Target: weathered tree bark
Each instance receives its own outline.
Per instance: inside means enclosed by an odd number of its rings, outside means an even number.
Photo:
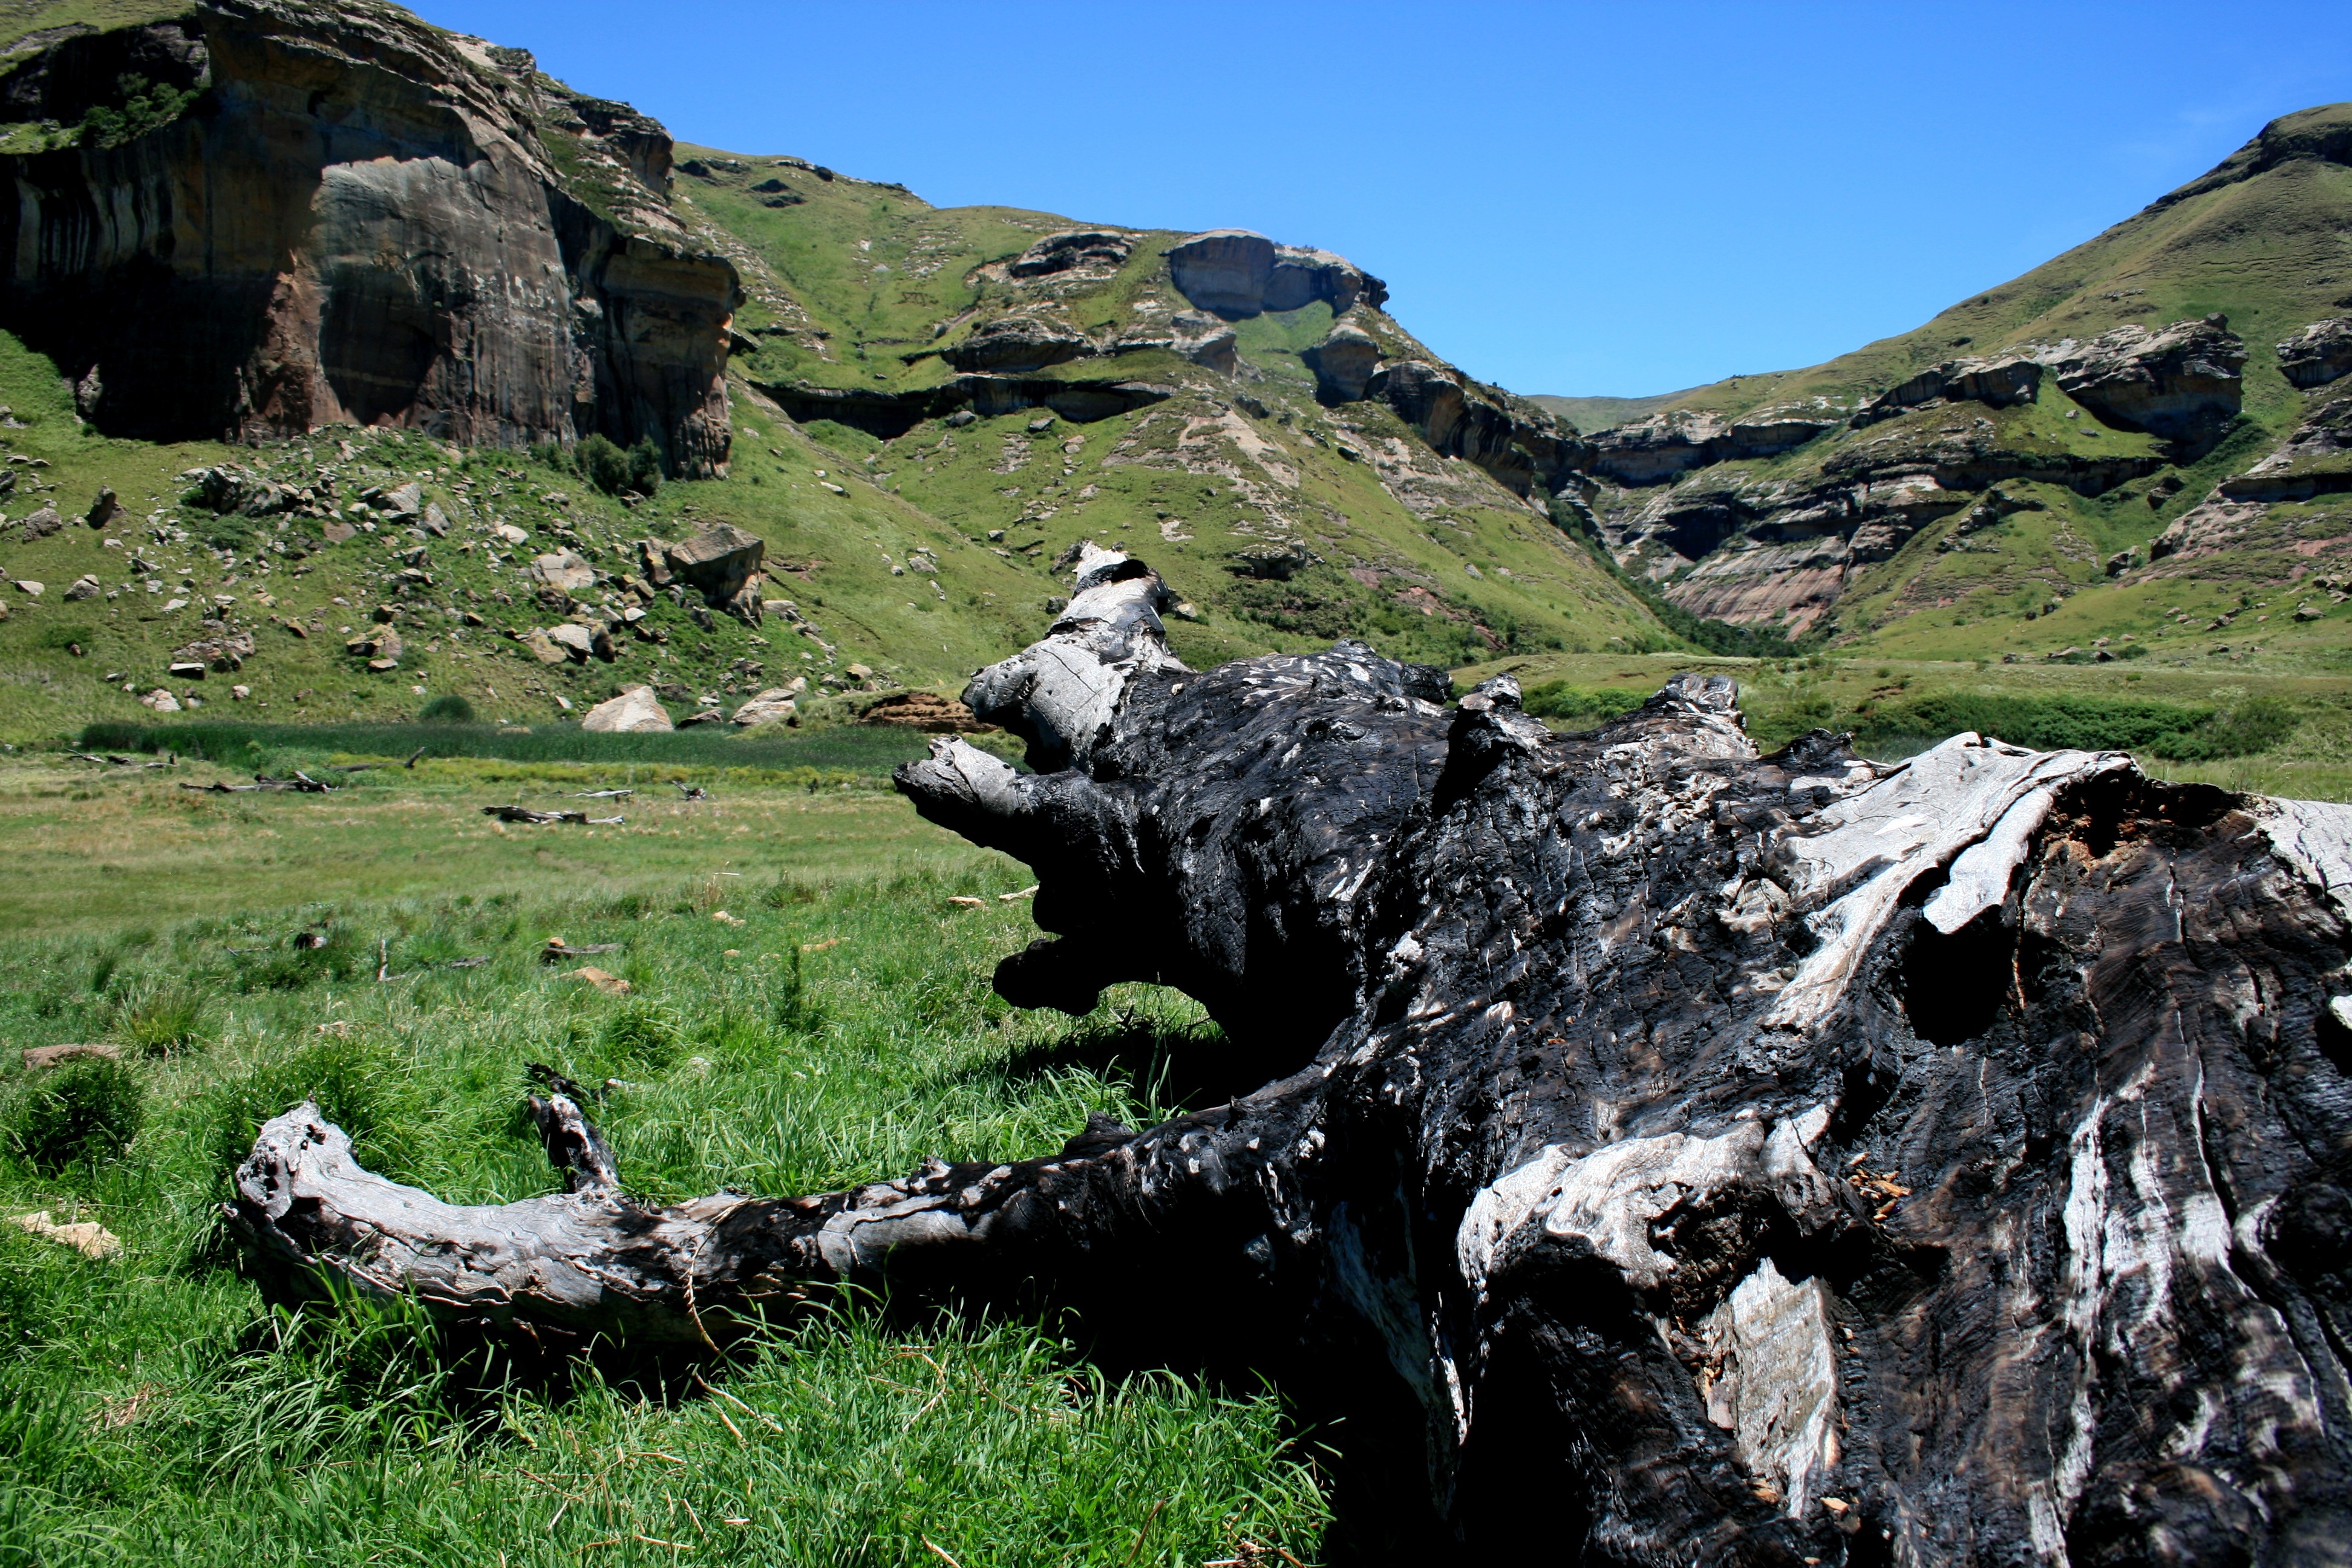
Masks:
[[[2351,1560],[2352,973],[2347,967],[2352,810],[2151,782],[2119,755],[2029,752],[1965,734],[1894,767],[1861,762],[1826,733],[1759,757],[1724,679],[1679,678],[1638,712],[1587,736],[1551,736],[1504,678],[1444,709],[1442,677],[1352,646],[1187,671],[1160,637],[1160,583],[1138,562],[1094,552],[1049,638],[974,680],[971,706],[1033,740],[1034,774],[950,740],[898,778],[926,816],[1034,865],[1044,941],[998,970],[1008,999],[1084,1011],[1111,981],[1157,980],[1201,998],[1270,1080],[1254,1093],[1140,1133],[1097,1121],[1055,1159],[929,1169],[846,1194],[638,1205],[571,1098],[532,1102],[568,1194],[496,1208],[455,1208],[365,1173],[310,1106],[272,1121],[239,1173],[230,1220],[267,1275],[294,1292],[338,1280],[520,1331],[714,1343],[822,1283],[861,1279],[974,1300],[1042,1290],[1090,1314],[1258,1360],[1373,1426],[1409,1412],[1417,1509],[1393,1487],[1366,1490],[1417,1551],[1621,1563],[2300,1563]]]

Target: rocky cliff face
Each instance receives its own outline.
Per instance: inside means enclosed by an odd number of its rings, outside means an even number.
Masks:
[[[0,159],[17,197],[0,210],[0,324],[53,357],[74,383],[81,413],[109,433],[152,438],[273,438],[342,423],[416,427],[453,441],[512,446],[601,433],[625,444],[650,436],[685,476],[724,472],[730,443],[722,379],[738,285],[733,266],[692,246],[667,205],[669,136],[627,106],[576,96],[537,70],[529,55],[438,32],[390,5],[219,0],[171,23],[61,38],[0,79],[0,100],[16,118],[86,126],[41,152]],[[176,117],[152,126],[116,111],[129,73],[172,89]]]

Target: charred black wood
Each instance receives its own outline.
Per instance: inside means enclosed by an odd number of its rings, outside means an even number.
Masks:
[[[1589,735],[1552,736],[1498,679],[1447,708],[1444,678],[1354,646],[1189,671],[1160,639],[1161,584],[1141,563],[1091,550],[1049,637],[977,678],[965,700],[1031,742],[1030,774],[951,738],[897,778],[925,816],[1034,866],[1041,941],[998,971],[1008,999],[1083,1011],[1115,980],[1175,984],[1208,1004],[1264,1087],[1146,1131],[1094,1121],[1053,1158],[926,1168],[847,1193],[639,1205],[573,1097],[553,1087],[531,1107],[567,1192],[499,1208],[456,1208],[365,1172],[313,1106],[271,1121],[238,1174],[228,1221],[280,1292],[398,1291],[451,1317],[539,1334],[709,1345],[842,1280],[967,1301],[1054,1298],[1146,1336],[1210,1336],[1349,1418],[1388,1468],[1347,1499],[1360,1555],[1384,1539],[1446,1558],[1645,1563],[2336,1563],[2352,1552],[2352,1393],[2344,1348],[2352,1331],[2352,810],[2154,782],[2120,754],[2035,753],[1964,734],[1896,765],[1868,763],[1822,732],[1759,756],[1722,679],[1679,678],[1637,712]]]

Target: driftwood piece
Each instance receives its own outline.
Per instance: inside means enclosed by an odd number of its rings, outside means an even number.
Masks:
[[[1074,599],[1045,640],[974,679],[973,710],[1032,741],[1033,774],[951,739],[897,775],[923,815],[1034,866],[1042,940],[997,971],[1008,999],[1083,1012],[1113,980],[1157,980],[1205,1001],[1264,1086],[1140,1133],[1097,1119],[1054,1157],[944,1166],[843,1193],[637,1205],[572,1095],[530,1102],[566,1193],[493,1208],[452,1206],[366,1172],[312,1105],[272,1121],[238,1172],[228,1220],[274,1290],[299,1297],[340,1282],[517,1332],[709,1344],[844,1279],[982,1303],[1047,1297],[1076,1308],[1112,1346],[1270,1371],[1313,1416],[1340,1416],[1337,1555],[1643,1563],[2321,1563],[2351,1554],[2352,977],[2347,967],[2352,810],[2152,782],[2119,755],[2029,752],[1970,734],[1882,767],[1820,731],[1759,757],[1723,679],[1685,678],[1592,734],[1551,736],[1496,679],[1446,709],[1444,678],[1353,646],[1188,671],[1160,639],[1160,584],[1139,562],[1089,550]]]

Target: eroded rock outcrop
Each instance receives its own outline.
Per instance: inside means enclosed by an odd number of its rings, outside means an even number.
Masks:
[[[1124,264],[1134,248],[1135,237],[1114,230],[1085,229],[1058,232],[1041,238],[1004,267],[1009,278],[1026,279],[1075,271],[1112,271]]]
[[[2060,385],[2070,396],[2113,426],[2151,433],[2173,442],[2185,461],[2210,452],[2241,408],[2245,345],[2218,314],[2153,329],[2129,323],[2081,344],[2071,341],[2040,350],[2034,357],[2055,374]]]
[[[958,370],[969,372],[1010,373],[1031,372],[1095,353],[1094,344],[1084,335],[1057,322],[1026,316],[1007,316],[987,321],[965,339],[943,351],[941,355]]]
[[[1269,311],[1296,310],[1321,299],[1339,315],[1360,301],[1377,308],[1387,300],[1386,285],[1339,257],[1322,250],[1277,245],[1261,233],[1223,228],[1192,236],[1168,249],[1167,259],[1173,285],[1194,305],[1232,320]]]
[[[1853,415],[1853,425],[1859,429],[1913,408],[1943,404],[1976,402],[2000,408],[2034,400],[2042,373],[2042,365],[2026,355],[2009,355],[1988,359],[1963,359],[1942,363],[1919,373],[1874,397]]]
[[[1803,445],[1845,420],[1843,408],[1820,403],[1764,408],[1728,421],[1708,411],[1675,409],[1597,433],[1591,439],[1590,470],[1622,484],[1638,486],[1664,482],[1693,469],[1729,459],[1769,457]]]
[[[1318,399],[1329,405],[1362,399],[1381,359],[1381,346],[1371,335],[1349,322],[1337,322],[1324,339],[1300,357],[1318,377]]]
[[[1364,396],[1384,402],[1416,431],[1434,452],[1475,463],[1505,487],[1524,497],[1558,490],[1587,458],[1589,448],[1573,432],[1538,405],[1495,387],[1474,382],[1454,368],[1413,358],[1384,363],[1367,380]]]
[[[599,432],[625,444],[653,437],[677,474],[722,473],[730,442],[721,379],[738,285],[732,265],[693,246],[666,203],[671,139],[628,106],[576,95],[537,70],[529,55],[439,31],[390,5],[307,0],[215,0],[172,22],[60,37],[0,79],[16,117],[77,123],[132,70],[186,96],[170,121],[0,162],[18,197],[0,209],[0,246],[14,261],[0,285],[0,322],[58,362],[88,417],[109,432],[157,439],[279,437],[340,423],[402,426],[462,443],[513,446]]]
[[[2276,344],[2281,370],[2290,383],[2306,390],[2325,385],[2352,373],[2352,318],[2337,317],[2313,322],[2297,334]]]

